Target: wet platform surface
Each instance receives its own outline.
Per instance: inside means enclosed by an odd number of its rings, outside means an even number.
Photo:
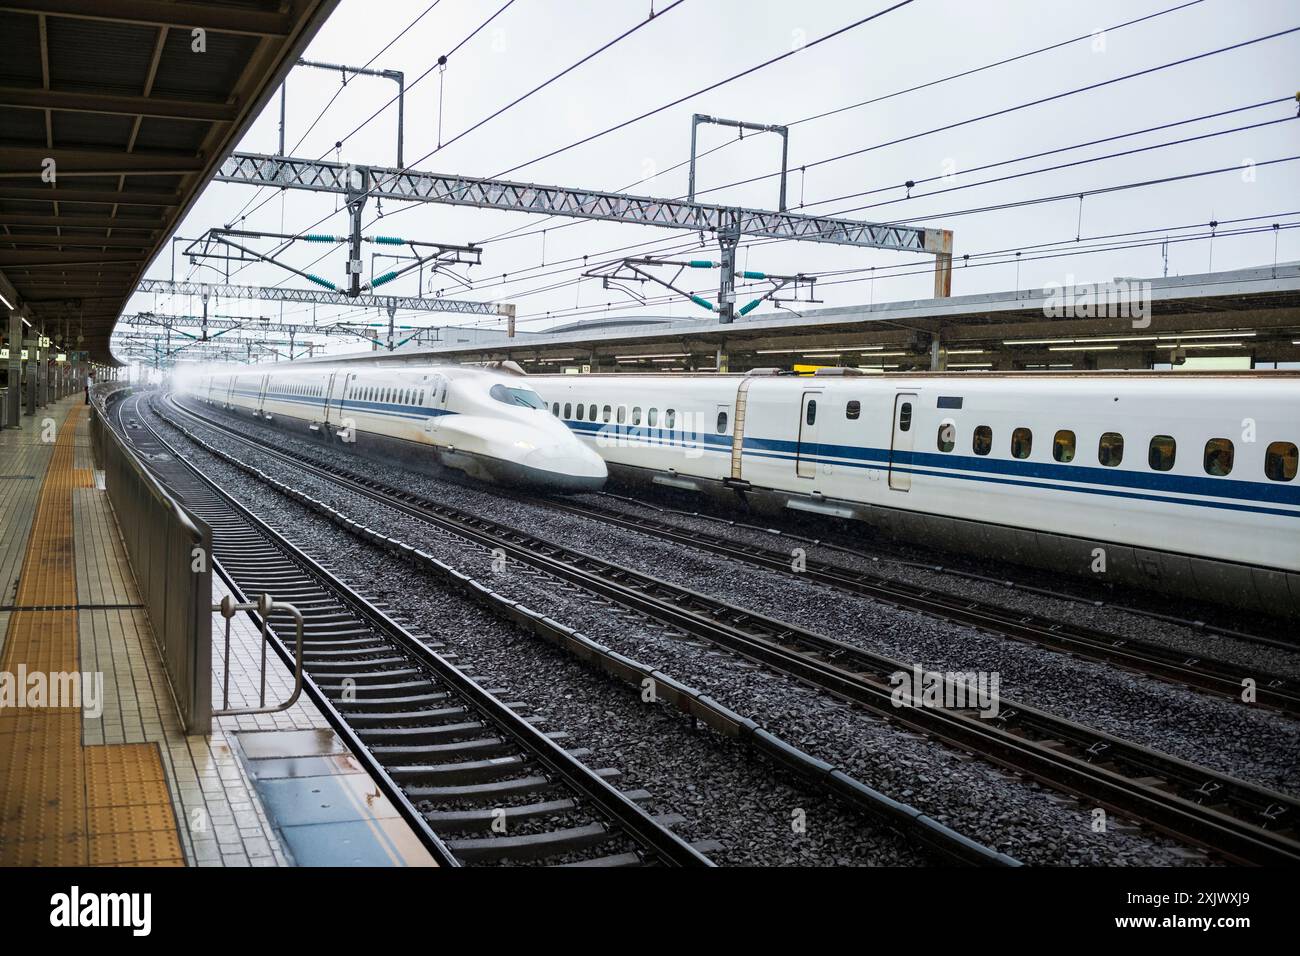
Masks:
[[[88,411],[79,394],[53,403],[16,430],[0,430],[0,676],[12,690],[21,675],[80,675],[87,690],[84,701],[46,700],[37,706],[15,706],[0,697],[0,865],[143,865],[147,866],[428,865],[433,861],[307,697],[279,714],[216,718],[208,735],[184,734],[100,474],[94,472],[89,448]],[[234,619],[231,635],[231,707],[254,704],[259,682],[260,636],[245,617]],[[268,700],[287,699],[293,680],[272,653],[267,679]],[[217,615],[213,628],[214,702],[221,699],[224,621]],[[214,603],[226,592],[214,577]]]

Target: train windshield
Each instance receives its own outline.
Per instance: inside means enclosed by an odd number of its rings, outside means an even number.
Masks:
[[[544,410],[546,406],[538,394],[529,389],[505,386],[501,384],[491,386],[490,393],[491,397],[503,403]]]

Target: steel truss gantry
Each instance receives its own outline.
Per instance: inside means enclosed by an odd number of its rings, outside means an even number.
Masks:
[[[285,334],[290,336],[307,335],[342,336],[372,341],[378,338],[378,326],[370,323],[327,320],[324,324],[289,323],[281,322],[265,317],[209,317],[142,312],[120,317],[118,326],[125,329],[176,330],[179,334],[203,340],[202,332],[216,330],[209,338],[213,339],[232,331]],[[185,328],[200,328],[200,336],[190,336],[180,330]],[[413,330],[413,326],[397,326],[400,331]]]
[[[258,300],[328,305],[337,305],[398,311],[448,312],[480,316],[510,316],[514,307],[507,303],[485,302],[452,299],[363,294],[352,296],[336,291],[255,286],[226,283],[206,283],[157,279],[142,279],[136,290],[142,293],[157,293],[225,299]]]
[[[935,254],[935,297],[950,295],[952,231],[668,199],[417,171],[237,152],[228,157],[214,177],[217,182],[309,190],[343,194],[353,219],[353,236],[359,235],[361,206],[371,197],[611,221],[712,233],[720,244],[723,265],[718,309],[722,323],[734,320],[735,251],[742,235]]]
[[[388,316],[388,334],[386,346],[390,351],[397,346],[395,315],[398,310],[433,312],[449,312],[482,316],[501,316],[506,318],[508,335],[514,337],[516,308],[514,304],[435,298],[390,296],[361,294],[354,296],[339,291],[253,286],[224,283],[204,283],[144,278],[137,286],[137,291],[143,293],[159,293],[200,297],[206,318],[210,299],[248,299],[330,305],[343,305],[384,310]]]

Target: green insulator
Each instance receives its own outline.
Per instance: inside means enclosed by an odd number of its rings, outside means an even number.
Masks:
[[[337,287],[333,283],[328,280],[313,274],[306,274],[307,279],[315,283],[328,289],[336,291]]]
[[[738,314],[742,316],[747,314],[754,309],[761,303],[762,299],[755,299],[740,309]]]
[[[697,295],[692,294],[689,299],[696,304],[710,311],[714,311],[714,305],[707,300]]]
[[[766,279],[767,277],[766,273],[755,271],[744,271],[739,274],[746,279]]]
[[[398,237],[386,236],[374,236],[373,241],[378,244],[389,245],[402,245],[406,244],[406,240]]]
[[[339,241],[339,237],[325,234],[308,234],[303,237],[307,242],[327,243],[331,243]]]
[[[717,268],[718,264],[709,260],[690,260],[688,264],[690,268],[705,269]]]
[[[371,285],[372,288],[377,287],[390,281],[397,277],[397,271],[391,271],[375,279]]]

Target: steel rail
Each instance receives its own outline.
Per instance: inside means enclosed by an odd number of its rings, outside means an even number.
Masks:
[[[205,476],[146,421],[140,423],[170,461],[163,462],[145,452],[144,461],[164,483],[188,479],[185,497],[194,505],[195,492],[216,499],[217,505],[265,543],[264,547],[292,563],[307,578],[317,597],[341,603],[371,630],[397,646],[403,656],[431,672],[434,681],[397,669],[410,685],[401,691],[402,698],[419,697],[421,680],[435,691],[449,687],[453,698],[466,703],[546,771],[538,790],[559,780],[580,798],[577,805],[592,808],[615,827],[607,840],[624,833],[650,862],[689,866],[712,865],[706,857],[607,781],[608,774],[593,770],[459,668],[420,641],[403,626],[342,581]],[[338,678],[337,665],[350,665],[363,672],[369,661],[337,658],[329,663],[307,663],[305,684],[353,750],[444,865],[458,865],[467,854],[465,841],[445,840],[415,806],[400,780],[421,780],[420,768],[394,762],[411,759],[410,753],[390,746],[388,755],[377,753],[363,738],[377,728],[357,728],[352,715],[344,714],[321,685],[321,678]],[[246,599],[239,582],[252,576],[247,569],[267,562],[243,536],[220,565],[242,601]],[[489,841],[470,841],[474,859],[493,859]],[[291,665],[292,656],[277,632],[277,651]],[[286,598],[302,606],[309,605],[300,592]],[[177,474],[178,468],[159,469],[160,464],[182,465],[187,474]],[[214,534],[214,550],[222,551],[222,541]],[[389,724],[404,723],[398,716],[390,716]],[[572,806],[554,811],[561,817]],[[415,789],[416,799],[429,798]],[[500,858],[513,858],[509,849]],[[205,513],[215,509],[198,505]],[[359,681],[358,692],[368,689]]]
[[[778,571],[898,607],[1087,659],[1115,664],[1149,676],[1242,701],[1247,679],[1254,683],[1255,703],[1294,717],[1300,716],[1300,687],[1282,675],[1251,671],[1243,665],[1216,659],[1192,656],[1182,651],[1012,609],[1003,609],[973,599],[805,558],[801,570],[793,571],[791,554],[693,529],[688,530],[654,518],[632,515],[596,506],[549,499],[529,499],[517,495],[521,500],[717,554],[752,565]]]
[[[896,706],[893,675],[913,673],[913,665],[723,602],[680,586],[399,489],[266,446],[232,428],[172,404],[186,414],[237,439],[242,444],[488,549],[502,548],[508,556],[593,593],[864,706],[900,724],[1029,775],[1046,784],[1134,816],[1175,837],[1215,851],[1238,863],[1300,863],[1300,801],[1003,697],[995,720],[982,719],[974,708],[946,709],[926,705]]]

